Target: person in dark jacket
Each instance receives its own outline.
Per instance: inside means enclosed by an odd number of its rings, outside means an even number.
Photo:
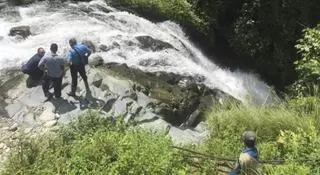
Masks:
[[[52,95],[49,91],[49,87],[51,82],[53,83],[54,93],[54,94],[56,98],[60,98],[61,96],[61,92],[62,80],[64,73],[64,69],[66,62],[61,56],[57,55],[57,52],[58,48],[57,44],[53,43],[50,47],[51,53],[48,54],[43,57],[40,61],[38,65],[39,68],[45,72],[43,81],[42,86],[44,94],[48,99],[49,101],[52,97]]]
[[[256,134],[252,131],[247,131],[243,133],[243,140],[245,147],[240,154],[239,158],[235,165],[233,169],[229,174],[230,175],[238,175],[242,174],[251,175],[256,175],[260,174],[259,165],[259,156],[258,151],[255,145],[256,143]]]
[[[37,53],[28,60],[28,62],[21,67],[21,71],[24,73],[29,75],[27,82],[27,87],[32,86],[31,84],[39,82],[43,76],[43,71],[37,67],[41,59],[45,54],[45,50],[41,47],[37,49]]]
[[[76,95],[77,83],[78,73],[79,73],[83,80],[87,91],[90,91],[89,86],[85,69],[85,64],[84,57],[89,57],[91,53],[91,51],[86,45],[79,43],[77,43],[77,40],[73,38],[69,40],[69,44],[71,48],[69,51],[68,60],[69,66],[70,64],[70,71],[72,79],[71,91],[67,94],[70,96],[74,96]]]

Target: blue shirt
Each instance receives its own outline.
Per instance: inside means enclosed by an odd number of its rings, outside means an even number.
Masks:
[[[257,161],[259,160],[258,151],[256,147],[250,147],[252,148],[246,147],[247,148],[243,149],[240,155],[247,155],[253,158],[253,159]],[[229,174],[230,175],[237,175],[241,173],[241,167],[239,161],[241,160],[238,160],[236,166]]]
[[[91,52],[91,51],[86,45],[82,44],[76,44],[73,48],[69,50],[68,59],[69,63],[71,63],[75,65],[77,65],[84,64],[81,58],[81,57],[90,56]]]

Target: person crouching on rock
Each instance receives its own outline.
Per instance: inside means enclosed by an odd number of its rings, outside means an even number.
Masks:
[[[28,62],[21,67],[21,70],[24,74],[28,74],[29,76],[27,80],[27,86],[28,88],[33,87],[38,85],[40,81],[43,76],[43,71],[37,67],[41,59],[45,54],[45,50],[41,47],[37,49],[37,53],[28,60]]]
[[[61,96],[61,92],[62,80],[64,73],[64,69],[66,62],[62,57],[57,54],[58,46],[58,45],[54,43],[50,45],[50,49],[51,53],[48,54],[43,57],[40,61],[38,65],[38,67],[42,70],[44,70],[44,76],[42,84],[42,88],[45,96],[50,100],[51,99],[53,95],[49,92],[49,87],[51,82],[53,83],[54,93],[55,98],[60,98]]]

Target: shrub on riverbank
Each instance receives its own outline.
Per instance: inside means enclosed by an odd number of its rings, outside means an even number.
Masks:
[[[96,112],[91,112],[84,115],[74,122],[57,130],[57,132],[52,134],[46,134],[35,138],[23,137],[11,155],[5,166],[3,175],[22,174],[123,174],[186,174],[189,170],[188,166],[181,155],[174,153],[170,139],[159,133],[155,134],[140,129],[125,125],[121,122],[114,123],[112,120],[101,118],[104,117]]]
[[[265,160],[285,160],[284,164],[277,165],[263,164],[262,167],[264,173],[271,174],[314,174],[320,171],[317,158],[320,156],[320,140],[319,136],[320,126],[318,122],[319,117],[314,114],[314,108],[304,108],[302,103],[300,103],[300,108],[295,108],[297,102],[273,107],[267,107],[259,108],[240,106],[234,106],[230,108],[221,108],[215,109],[207,115],[211,135],[207,142],[202,146],[202,150],[213,155],[218,155],[224,157],[233,157],[239,154],[243,144],[241,138],[241,134],[247,130],[252,130],[256,132],[258,136],[258,148],[260,152],[260,159]],[[320,106],[318,102],[314,102],[313,106]],[[310,106],[310,102],[306,105]]]
[[[96,112],[90,112],[70,124],[57,129],[56,132],[36,137],[22,137],[6,163],[2,174],[95,174],[109,172],[113,174],[215,174],[223,170],[228,172],[234,162],[211,160],[207,158],[199,158],[191,153],[175,150],[171,141],[166,135],[142,130],[131,125],[113,121]],[[284,160],[285,164],[277,165],[262,164],[262,171],[267,174],[313,174],[320,171],[316,158],[320,156],[320,151],[319,125],[315,122],[316,118],[311,111],[293,109],[290,104],[283,106],[260,108],[248,107],[236,105],[226,108],[222,107],[214,109],[212,113],[208,113],[207,117],[211,136],[206,142],[199,146],[186,145],[191,149],[211,155],[231,158],[235,160],[243,146],[241,139],[242,132],[246,130],[253,130],[257,132],[258,138],[258,147],[261,160]]]

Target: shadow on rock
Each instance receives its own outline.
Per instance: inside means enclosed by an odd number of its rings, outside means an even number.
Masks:
[[[75,104],[69,102],[65,99],[61,98],[55,98],[57,99],[53,99],[49,101],[55,106],[55,110],[54,113],[63,114],[67,113],[76,109],[77,108]]]
[[[41,81],[42,83],[41,79],[35,80],[37,79],[33,79],[29,76],[26,81],[26,86],[27,88],[31,88],[41,85]]]
[[[78,96],[74,98],[80,102],[80,108],[81,110],[88,109],[88,108],[91,109],[97,109],[102,108],[100,107],[104,105],[104,101],[93,97],[92,94],[93,93],[89,90],[88,90],[83,98],[83,96]]]
[[[6,109],[5,108],[7,105],[4,100],[1,99],[3,97],[0,96],[0,118],[4,117],[8,118],[6,117],[9,117],[9,115]]]

